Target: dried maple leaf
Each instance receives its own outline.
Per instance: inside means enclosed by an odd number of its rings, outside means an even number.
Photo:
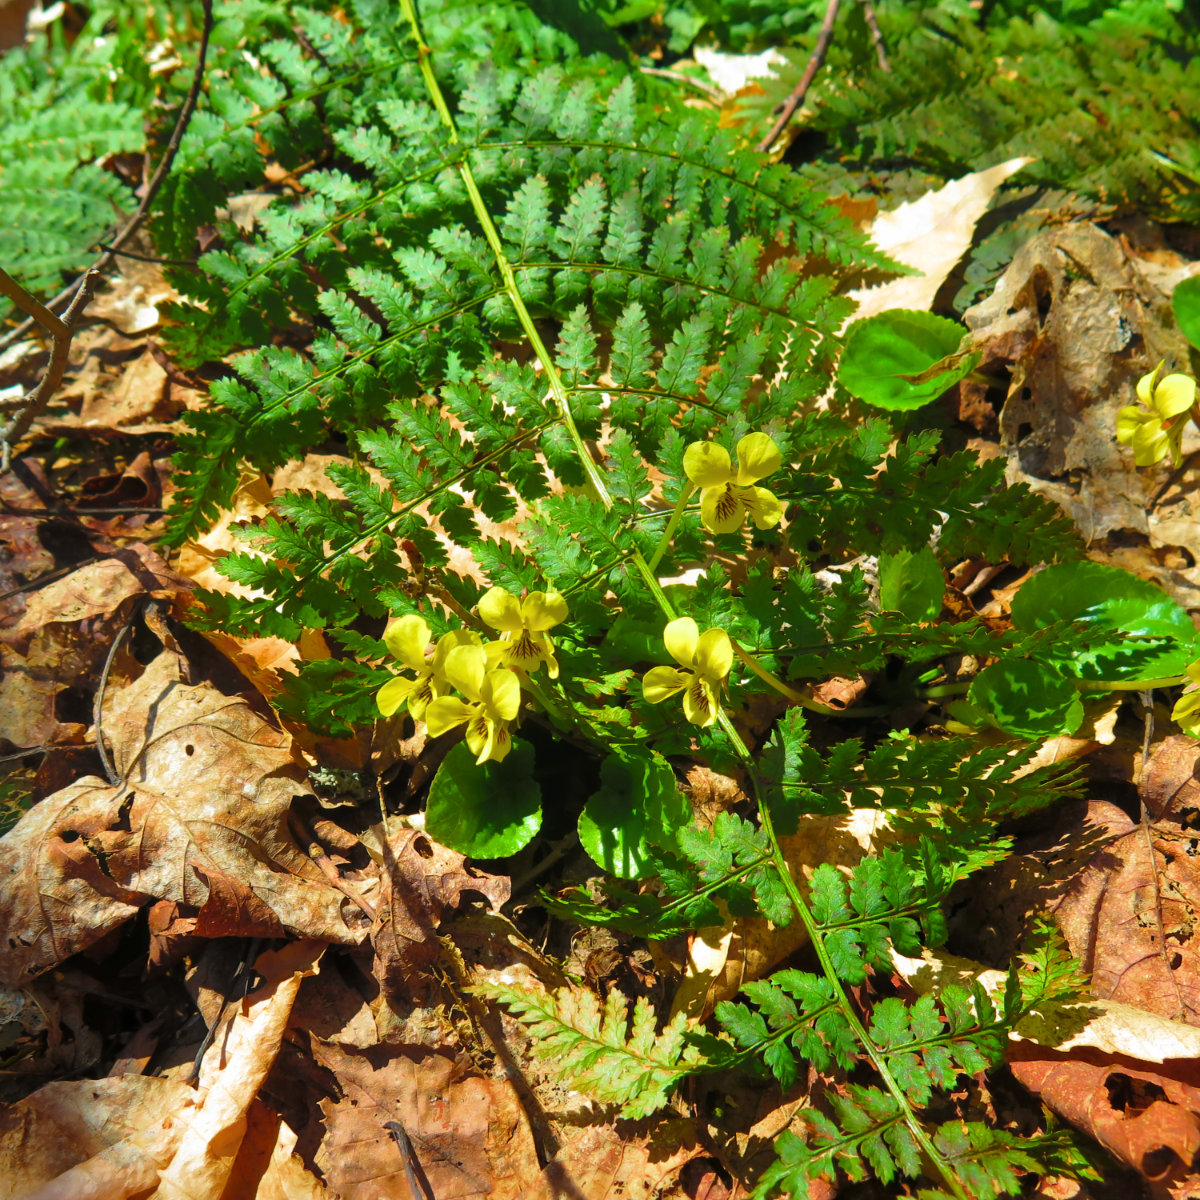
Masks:
[[[0,900],[0,925],[6,932],[0,951],[0,981],[16,987],[91,944],[143,906],[161,900],[173,901],[197,916],[197,928],[215,937],[235,934],[274,937],[282,933],[353,945],[365,936],[366,916],[330,884],[288,831],[288,813],[294,797],[308,792],[304,769],[293,754],[289,739],[256,713],[243,698],[226,696],[207,685],[189,686],[178,681],[176,655],[164,651],[137,681],[114,694],[104,728],[120,784],[86,776],[39,803],[0,842],[0,875],[6,882]]]

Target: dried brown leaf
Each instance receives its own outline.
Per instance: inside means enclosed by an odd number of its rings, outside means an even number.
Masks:
[[[1195,915],[1200,906],[1200,862],[1193,830],[1200,803],[1197,763],[1200,745],[1189,737],[1170,737],[1154,751],[1141,787],[1149,820],[1145,827],[1112,804],[1096,803],[1089,806],[1089,822],[1107,836],[1101,847],[1074,879],[1053,912],[1071,948],[1091,974],[1093,995],[1126,1003],[1169,1018],[1200,1024],[1200,944],[1196,936]]]
[[[7,881],[0,899],[0,921],[7,934],[0,951],[0,979],[17,986],[83,949],[147,904],[167,899],[192,910],[202,928],[221,934],[276,936],[281,932],[352,944],[363,937],[365,918],[348,899],[328,883],[288,830],[288,814],[294,796],[309,793],[303,767],[297,762],[287,737],[269,724],[241,698],[223,695],[208,685],[190,686],[178,682],[176,655],[165,651],[129,686],[117,691],[104,724],[121,784],[86,776],[36,805],[0,843],[0,873]]]
[[[157,1183],[158,1172],[169,1160],[195,1103],[195,1091],[183,1082],[133,1075],[122,1075],[101,1079],[50,1083],[22,1101],[0,1108],[0,1200],[121,1200],[125,1197],[146,1195]]]
[[[497,911],[511,896],[511,880],[467,866],[464,856],[433,841],[421,829],[401,828],[389,838],[385,854],[387,878],[378,917],[370,936],[375,949],[375,974],[388,995],[403,995],[413,979],[431,965],[442,951],[435,934],[445,915],[461,905],[464,893],[477,893]]]

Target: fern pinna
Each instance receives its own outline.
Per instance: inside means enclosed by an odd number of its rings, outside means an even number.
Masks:
[[[830,380],[850,302],[838,294],[848,280],[891,267],[798,175],[751,152],[671,89],[610,56],[582,57],[570,39],[519,6],[404,5],[358,0],[353,20],[296,7],[299,43],[268,42],[257,77],[214,76],[210,111],[181,151],[189,193],[172,192],[159,236],[179,252],[185,228],[280,147],[290,174],[248,235],[223,226],[223,242],[177,282],[188,298],[173,346],[191,362],[238,353],[181,447],[171,536],[186,539],[227,503],[243,469],[270,471],[313,450],[337,450],[326,494],[288,493],[222,569],[249,594],[208,596],[207,623],[289,637],[320,628],[338,653],[305,666],[282,703],[312,723],[343,731],[405,703],[436,729],[466,723],[468,744],[449,753],[430,790],[428,828],[463,830],[463,810],[485,795],[488,853],[511,852],[536,832],[538,801],[527,747],[508,755],[519,710],[602,760],[604,786],[579,822],[588,850],[628,881],[613,913],[561,897],[571,912],[657,936],[741,913],[805,926],[818,970],[778,972],[717,1012],[723,1032],[703,1036],[675,1021],[660,1033],[644,1004],[627,1030],[619,995],[602,1011],[582,995],[496,990],[606,1102],[645,1116],[690,1072],[764,1066],[789,1088],[799,1056],[841,1083],[786,1136],[760,1190],[802,1190],[802,1179],[838,1171],[919,1178],[957,1197],[1003,1193],[1032,1160],[987,1125],[924,1111],[960,1077],[998,1062],[1004,1033],[1036,1002],[1014,985],[998,1011],[983,993],[869,1003],[848,990],[942,934],[938,905],[953,881],[1002,853],[996,822],[1056,796],[1067,782],[1043,771],[1018,779],[1011,755],[902,739],[868,752],[854,741],[824,757],[809,745],[801,709],[820,710],[803,681],[907,656],[918,667],[956,653],[999,654],[1015,644],[974,621],[934,628],[904,613],[883,613],[857,561],[906,548],[1034,562],[1074,553],[1074,535],[1048,505],[962,454],[938,458],[936,435],[866,419]],[[891,814],[899,847],[865,859],[847,880],[830,867],[801,884],[783,849],[809,815],[848,812],[849,796]],[[669,754],[735,775],[752,803],[702,831],[683,814]],[[526,655],[518,693],[494,656]],[[820,568],[850,560],[833,582]],[[471,703],[443,693],[450,677]],[[484,651],[485,625],[504,634]]]

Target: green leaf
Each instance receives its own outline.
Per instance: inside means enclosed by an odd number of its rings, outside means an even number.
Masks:
[[[1182,674],[1197,657],[1197,633],[1186,611],[1156,586],[1118,568],[1091,562],[1076,562],[1047,567],[1024,584],[1012,601],[1012,620],[1018,628],[1033,631],[1061,621],[1076,621],[1113,633],[1113,640],[1080,652],[1047,654],[1063,672],[1087,679],[1132,681],[1159,679]]]
[[[933,621],[941,612],[945,584],[941,566],[931,548],[926,546],[914,552],[902,549],[892,554],[879,555],[880,606],[882,610],[898,612],[913,622]]]
[[[1010,660],[997,663],[983,670],[971,684],[969,701],[983,709],[1002,730],[1019,736],[1037,738],[1073,733],[1083,721],[1083,707],[1075,686],[1052,665],[1030,660]]]
[[[690,806],[678,787],[673,770],[659,754],[640,750],[615,749],[604,761],[601,768],[602,787],[588,801],[578,823],[579,836],[584,849],[600,867],[621,878],[636,878],[647,873],[649,845],[667,845],[674,841],[676,831],[689,823],[691,816]]]
[[[1200,276],[1192,276],[1180,282],[1176,287],[1172,296],[1172,306],[1178,327],[1193,347],[1200,348]]]
[[[524,847],[537,834],[542,820],[540,788],[532,777],[533,749],[526,743],[517,741],[504,761],[478,764],[464,742],[455,746],[444,759],[430,787],[426,813],[426,829],[430,836],[448,847],[473,858],[507,857]]]
[[[857,398],[875,407],[896,411],[913,410],[933,401],[970,372],[978,361],[978,354],[960,354],[960,347],[968,331],[954,321],[917,310],[892,310],[852,323],[847,335],[838,372],[839,382]]]

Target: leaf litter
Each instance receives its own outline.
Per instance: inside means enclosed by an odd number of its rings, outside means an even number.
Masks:
[[[160,504],[161,454],[118,456],[72,464],[75,533],[99,560],[5,601],[0,623],[6,746],[52,748],[32,809],[2,841],[0,980],[25,1001],[3,1008],[18,1049],[0,1117],[0,1196],[411,1197],[413,1175],[440,1200],[479,1196],[639,1195],[727,1197],[728,1169],[745,1171],[804,1101],[806,1084],[785,1096],[761,1088],[730,1094],[737,1120],[705,1123],[687,1103],[650,1128],[613,1120],[549,1078],[513,1020],[485,1009],[466,988],[524,965],[551,987],[565,982],[558,965],[498,910],[522,915],[509,881],[437,845],[417,826],[319,800],[307,779],[322,743],[296,744],[261,702],[297,648],[220,643],[216,654],[172,633],[193,582],[231,542],[223,529],[181,576],[131,537],[154,518],[88,515],[87,507],[131,510]],[[1009,933],[1038,906],[1054,912],[1072,947],[1093,973],[1093,1006],[1010,1052],[1013,1073],[1060,1115],[1088,1132],[1167,1196],[1195,1195],[1190,1165],[1200,1147],[1200,1081],[1194,1075],[1196,1013],[1196,743],[1171,738],[1156,751],[1141,786],[1146,816],[1099,796],[1063,820],[1057,836],[1076,850],[1050,867],[1031,850],[1006,877]],[[1083,522],[1099,553],[1156,576],[1186,602],[1194,582],[1167,550],[1194,544],[1196,524],[1182,499],[1145,513],[1153,476],[1133,476],[1111,446],[1111,403],[1165,343],[1162,295],[1136,246],[1085,226],[1046,233],[1018,256],[992,302],[969,317],[988,365],[1013,377],[1003,396],[960,387],[961,414],[1010,457],[1011,473],[1049,491]],[[172,379],[133,325],[74,380],[79,412],[58,414],[57,432],[120,426],[122,437],[169,433]],[[792,933],[761,923],[654,949],[651,974],[668,997],[689,970],[696,1014],[802,949]],[[70,563],[45,501],[62,482],[25,455],[32,487],[2,481],[4,502],[36,512],[5,523],[7,588],[23,587]],[[105,996],[126,1000],[148,983],[172,1003],[93,1030]],[[831,828],[828,841],[796,848],[810,861],[854,862],[855,833]],[[630,987],[629,945],[616,938],[594,978]],[[141,631],[113,658],[99,731],[89,709],[112,644],[124,628]],[[81,1073],[111,1062],[109,1076],[38,1083],[30,1065]],[[964,250],[992,177],[982,176],[956,235]],[[1133,764],[1137,750],[1127,732],[1103,753]],[[717,810],[737,801],[736,784],[710,780]],[[116,781],[104,777],[97,736],[109,751]]]

